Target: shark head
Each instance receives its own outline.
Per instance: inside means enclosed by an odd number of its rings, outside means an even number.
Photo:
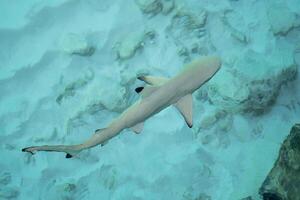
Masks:
[[[194,69],[193,70],[195,73],[204,74],[208,77],[212,77],[221,67],[221,60],[219,57],[215,56],[211,56],[207,57],[197,60],[192,63]]]
[[[189,90],[192,92],[198,89],[202,85],[209,80],[218,72],[221,67],[222,63],[220,58],[216,56],[208,56],[206,57],[197,59],[185,66],[183,73],[184,75],[184,80],[183,80],[187,88],[187,90]]]

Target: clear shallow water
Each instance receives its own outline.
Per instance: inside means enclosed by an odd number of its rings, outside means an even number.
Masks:
[[[0,199],[173,199],[188,200],[200,199],[225,200],[241,199],[248,196],[259,199],[258,190],[275,161],[281,144],[293,124],[299,121],[299,82],[297,78],[299,62],[299,2],[295,0],[283,1],[166,1],[143,1],[57,1],[45,2],[33,1],[23,2],[2,0],[0,6]],[[146,121],[142,133],[137,135],[126,129],[102,148],[98,147],[83,152],[74,159],[66,159],[62,153],[38,153],[34,156],[20,152],[25,146],[48,144],[72,144],[81,142],[91,136],[96,129],[105,127],[125,109],[140,98],[133,89],[144,84],[135,77],[140,74],[147,74],[169,77],[176,75],[189,61],[204,55],[219,55],[223,62],[222,69],[205,85],[193,95],[194,107],[194,127],[189,129],[180,115],[174,108],[170,107]]]

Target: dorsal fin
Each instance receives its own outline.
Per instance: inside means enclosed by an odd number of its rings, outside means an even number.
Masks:
[[[157,86],[161,85],[165,83],[170,79],[168,78],[163,77],[147,76],[140,76],[136,78],[140,79],[139,80],[143,81],[148,84],[155,86]]]
[[[144,124],[143,122],[136,124],[135,126],[131,127],[131,130],[135,132],[137,134],[138,134],[143,130]]]
[[[145,87],[139,87],[135,88],[135,91],[139,94],[140,94],[142,98],[148,97],[150,95],[160,87],[156,86],[147,86]]]
[[[182,115],[184,118],[187,124],[190,128],[193,126],[193,116],[192,111],[193,103],[192,96],[193,95],[189,94],[179,99],[179,101],[175,104],[174,105]]]

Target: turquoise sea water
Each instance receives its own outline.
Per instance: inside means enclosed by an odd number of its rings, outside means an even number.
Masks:
[[[0,0],[0,199],[81,200],[97,199],[126,200],[239,200],[250,196],[255,200],[262,199],[257,192],[277,159],[279,149],[294,123],[299,123],[300,101],[300,82],[298,76],[300,57],[300,0],[247,0],[105,0],[61,0],[49,1],[27,0]],[[147,85],[136,77],[147,75],[170,78],[181,72],[187,64],[196,59],[210,55],[219,56],[222,61],[221,69],[193,95],[193,127],[189,129],[180,113],[172,105],[146,120],[142,131],[138,134],[127,128],[102,147],[98,146],[81,152],[69,160],[62,152],[38,152],[34,155],[20,151],[24,147],[57,144],[78,144],[90,138],[97,129],[105,128],[125,110],[141,98],[134,88]]]

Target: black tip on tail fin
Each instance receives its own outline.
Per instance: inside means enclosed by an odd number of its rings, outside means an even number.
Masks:
[[[144,88],[145,87],[138,87],[135,89],[136,93],[140,93]]]
[[[35,154],[33,152],[29,150],[29,147],[26,148],[24,148],[23,147],[22,152],[27,152],[33,155]]]
[[[67,153],[65,157],[66,158],[68,159],[73,157],[71,154]]]

